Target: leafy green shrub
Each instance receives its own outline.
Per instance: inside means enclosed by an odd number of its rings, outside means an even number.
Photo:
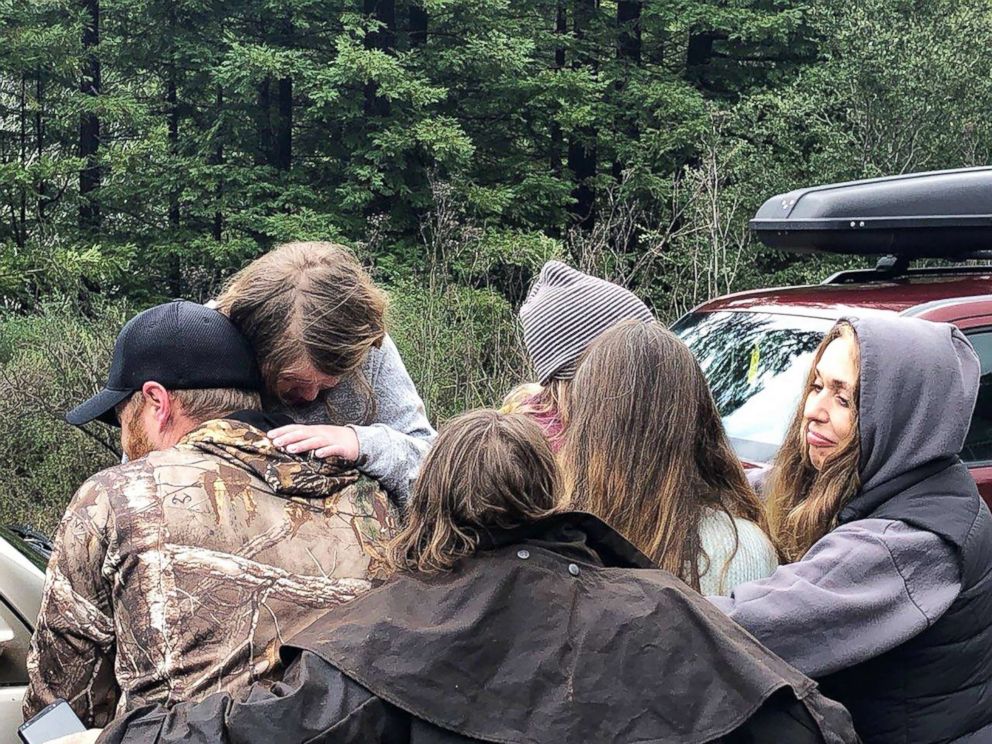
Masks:
[[[91,424],[84,432],[63,422],[63,413],[87,398],[103,386],[115,336],[129,313],[125,305],[101,305],[89,316],[81,315],[71,303],[47,303],[34,315],[0,317],[0,432],[0,460],[4,465],[0,486],[0,524],[29,523],[52,533],[75,489],[92,474],[121,460],[117,433],[102,424]]]
[[[461,286],[434,274],[424,283],[409,281],[391,287],[390,331],[427,407],[428,414],[432,421],[441,422],[464,410],[482,406],[498,406],[505,394],[516,384],[526,379],[526,360],[513,309],[502,296],[488,288],[476,289]]]

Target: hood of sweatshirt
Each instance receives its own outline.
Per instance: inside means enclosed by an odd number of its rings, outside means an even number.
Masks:
[[[861,441],[860,476],[862,492],[869,491],[922,466],[959,455],[963,447],[978,394],[980,365],[977,355],[964,334],[952,325],[896,315],[878,315],[845,318],[856,330],[860,353],[859,429]]]

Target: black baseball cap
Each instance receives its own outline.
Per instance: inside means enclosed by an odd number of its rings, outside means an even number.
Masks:
[[[149,381],[158,382],[168,390],[232,388],[255,391],[262,390],[262,381],[251,345],[230,320],[218,311],[190,301],[176,300],[143,311],[127,322],[117,337],[107,383],[103,390],[65,415],[66,422],[77,426],[96,420],[115,426],[119,425],[114,409]]]

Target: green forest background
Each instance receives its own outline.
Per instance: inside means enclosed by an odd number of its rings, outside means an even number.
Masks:
[[[81,433],[61,422],[61,413],[101,384],[114,335],[125,317],[164,298],[208,299],[230,273],[278,242],[297,239],[337,240],[354,247],[392,297],[391,331],[435,422],[469,406],[494,403],[527,374],[514,317],[529,282],[544,260],[555,256],[632,288],[668,321],[710,296],[755,286],[818,280],[853,259],[787,256],[761,249],[747,233],[746,221],[765,198],[803,185],[990,162],[992,140],[992,3],[988,0],[319,0],[0,0],[0,431],[0,522],[31,521],[50,531],[71,493],[86,476],[118,459],[115,433],[98,426]]]

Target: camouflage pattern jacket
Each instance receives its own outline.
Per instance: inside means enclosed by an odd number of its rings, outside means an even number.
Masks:
[[[101,472],[86,481],[73,498],[57,532],[38,623],[28,658],[30,682],[23,706],[27,718],[58,697],[65,698],[87,726],[103,726],[116,715],[148,703],[170,705],[218,691],[234,692],[275,675],[280,642],[309,625],[323,611],[366,591],[381,570],[381,540],[396,530],[396,519],[386,495],[374,482],[335,463],[288,455],[276,449],[260,430],[235,419],[206,421],[174,447]]]

